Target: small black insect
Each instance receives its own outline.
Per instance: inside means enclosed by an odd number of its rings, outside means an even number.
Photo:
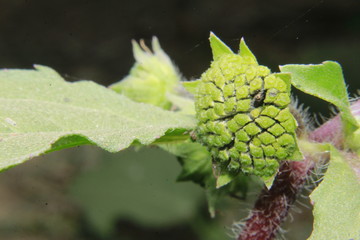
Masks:
[[[263,105],[266,94],[264,90],[262,90],[260,91],[253,96],[252,101],[252,105],[255,109],[256,108],[260,106]]]

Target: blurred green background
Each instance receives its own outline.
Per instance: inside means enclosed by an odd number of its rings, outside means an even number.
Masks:
[[[152,36],[157,36],[163,48],[170,56],[186,79],[196,79],[208,67],[211,60],[211,53],[208,42],[209,31],[213,31],[233,49],[237,49],[240,38],[244,37],[261,64],[269,66],[273,71],[278,71],[278,65],[293,63],[319,63],[325,60],[336,60],[342,65],[350,93],[355,94],[360,85],[358,70],[360,50],[360,2],[356,0],[315,0],[292,1],[278,0],[272,1],[256,0],[202,1],[198,0],[108,1],[67,0],[57,1],[0,0],[0,68],[31,68],[33,64],[43,64],[55,69],[69,81],[88,79],[104,85],[110,85],[126,76],[134,61],[131,50],[131,39],[144,39],[149,44]],[[224,199],[214,220],[209,217],[203,190],[193,183],[175,183],[181,168],[174,157],[158,149],[127,150],[118,154],[110,154],[93,147],[80,147],[50,154],[30,161],[0,174],[0,239],[23,239],[27,240],[58,239],[132,239],[177,239],[204,240],[231,239],[230,225],[247,215],[259,188],[250,189],[250,196],[247,202]],[[298,240],[305,239],[310,234],[312,217],[309,209],[300,206],[301,214],[293,213],[295,221],[285,223],[285,229],[291,229],[286,235],[287,239]],[[295,91],[296,96],[313,112],[329,116],[327,104]]]

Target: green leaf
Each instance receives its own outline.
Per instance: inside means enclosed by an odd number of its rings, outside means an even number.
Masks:
[[[360,185],[359,180],[356,176],[354,171],[344,159],[344,158],[334,147],[330,146],[330,164],[323,180],[310,196],[311,199],[314,203],[314,208],[313,212],[314,216],[314,225],[312,234],[308,240],[335,240],[356,239],[360,239]]]
[[[167,99],[172,103],[174,110],[180,113],[194,116],[196,114],[195,111],[194,100],[190,98],[181,96],[179,95],[168,93],[167,95]]]
[[[221,172],[219,176],[217,177],[216,182],[216,188],[218,189],[224,186],[233,181],[236,177],[236,175],[235,174],[231,174],[227,172]]]
[[[212,167],[211,155],[204,146],[196,142],[187,141],[189,142],[178,143],[172,144],[158,144],[159,147],[173,154],[178,157],[178,160],[182,166],[182,170],[178,177],[178,181],[192,181],[198,184],[206,189],[206,194],[208,202],[208,208],[211,216],[214,217],[215,213],[216,205],[219,199],[223,192],[216,191],[215,185],[216,183],[215,177],[213,176]]]
[[[214,60],[218,59],[221,55],[226,54],[233,54],[232,50],[223,42],[217,37],[214,33],[210,32],[210,36],[209,38],[212,51],[213,57]]]
[[[201,83],[201,79],[196,79],[198,80],[191,81],[181,82],[184,88],[190,93],[194,95],[198,94],[197,93],[197,90],[200,83]]]
[[[291,73],[291,79],[294,86],[304,92],[320,98],[333,104],[342,112],[342,118],[344,125],[346,134],[350,135],[358,128],[358,124],[352,114],[351,114],[347,91],[343,76],[341,67],[338,63],[331,61],[326,61],[318,65],[288,65],[280,66],[281,72]]]
[[[177,113],[166,111],[154,106],[134,102],[129,99],[91,81],[81,81],[73,83],[65,82],[56,72],[49,68],[37,65],[36,70],[0,70],[0,170],[20,163],[43,153],[81,144],[95,144],[104,149],[111,152],[116,152],[126,148],[136,140],[142,144],[149,144],[164,135],[169,129],[193,129],[197,124],[193,117]]]
[[[240,174],[233,178],[232,178],[230,183],[225,185],[220,188],[216,187],[217,179],[213,178],[209,179],[208,186],[206,189],[206,194],[208,202],[209,210],[211,216],[215,218],[215,213],[218,206],[225,197],[228,196],[238,199],[244,200],[247,198],[247,194],[249,187],[249,183],[258,183],[258,179],[254,179],[250,176],[246,176],[242,174]],[[251,188],[252,191],[256,191],[255,188]],[[254,185],[250,187],[255,187]]]
[[[197,209],[203,201],[203,195],[201,189],[191,183],[175,184],[177,171],[181,168],[176,162],[174,156],[159,149],[155,148],[143,148],[139,151],[135,151],[131,148],[116,154],[110,154],[103,151],[99,152],[95,152],[96,157],[104,160],[79,175],[70,189],[72,195],[81,205],[88,217],[88,219],[94,228],[104,234],[109,233],[114,225],[114,220],[124,218],[144,226],[163,228],[169,227],[193,219],[198,212]]]
[[[245,58],[250,58],[251,60],[251,62],[253,62],[257,64],[257,61],[255,56],[248,47],[245,42],[244,38],[242,38],[240,42],[239,53],[239,55]]]
[[[208,204],[209,211],[211,216],[214,217],[217,206],[225,196],[236,196],[240,198],[245,198],[248,190],[248,177],[243,175],[239,175],[229,184],[220,188],[216,188],[216,180],[213,174],[211,156],[205,147],[198,143],[187,141],[189,142],[161,144],[158,144],[159,147],[177,156],[179,161],[182,166],[182,170],[178,178],[179,181],[192,181],[200,185],[205,188]]]
[[[171,105],[166,96],[167,93],[172,93],[181,79],[180,75],[168,56],[161,48],[158,40],[155,36],[152,41],[153,53],[150,50],[142,41],[141,46],[135,41],[132,42],[134,55],[136,62],[132,68],[128,76],[122,80],[110,86],[110,88],[117,92],[122,94],[137,102],[142,102],[158,106],[168,110]]]
[[[290,93],[291,89],[291,74],[287,73],[274,73],[275,76],[281,79],[286,83],[287,89]]]
[[[171,143],[162,144],[158,144],[158,146],[167,151],[177,156],[179,161],[182,166],[182,171],[178,177],[178,181],[193,181],[204,187],[206,184],[207,178],[213,178],[211,160],[211,156],[207,149],[199,143],[195,142],[187,141],[187,142],[171,144]]]

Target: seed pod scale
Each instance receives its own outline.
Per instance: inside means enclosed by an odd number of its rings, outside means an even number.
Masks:
[[[271,73],[270,69],[257,63],[256,58],[241,39],[239,55],[234,53],[213,34],[210,38],[214,59],[209,69],[204,72],[198,82],[195,94],[195,106],[198,125],[195,131],[198,141],[208,148],[213,155],[213,163],[219,174],[236,174],[240,173],[256,175],[262,177],[269,177],[276,173],[281,160],[295,160],[293,155],[299,153],[296,137],[297,122],[288,107],[291,101],[290,92],[291,85],[289,75],[283,74]]]

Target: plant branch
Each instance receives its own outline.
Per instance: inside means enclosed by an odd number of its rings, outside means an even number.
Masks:
[[[286,219],[289,209],[294,203],[299,193],[302,189],[308,177],[311,175],[312,171],[316,166],[316,162],[313,156],[307,155],[303,161],[285,161],[281,164],[272,186],[269,190],[265,187],[260,194],[250,215],[246,221],[243,229],[237,240],[269,240],[274,239],[280,228],[280,224]],[[310,141],[322,143],[323,142],[329,142],[339,149],[343,149],[344,140],[340,116],[338,115],[328,121],[313,131],[309,133],[308,137]],[[360,114],[360,100],[351,105],[352,112],[355,116]]]
[[[313,161],[308,157],[303,161],[284,161],[281,165],[272,186],[269,190],[265,187],[260,194],[259,198],[257,200],[250,216],[246,222],[245,228],[237,240],[270,240],[274,238],[281,224],[287,215],[290,207],[295,201],[298,193],[302,188],[305,182],[307,177],[311,172],[314,167]]]

